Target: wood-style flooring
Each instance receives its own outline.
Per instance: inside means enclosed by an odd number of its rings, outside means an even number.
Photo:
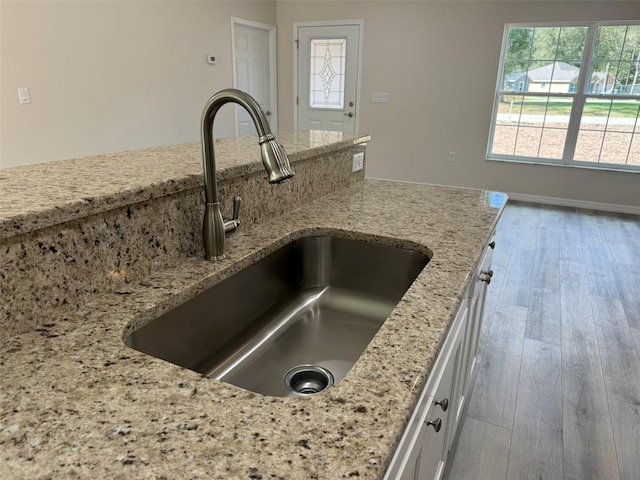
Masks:
[[[446,476],[450,480],[500,480],[504,479],[567,480],[640,480],[640,217],[521,203],[509,203],[498,225],[493,263],[494,275],[488,292],[475,385],[450,458]]]

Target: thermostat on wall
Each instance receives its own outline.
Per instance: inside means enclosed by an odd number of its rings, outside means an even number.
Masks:
[[[217,57],[214,55],[207,55],[207,63],[211,65],[215,65],[217,62]]]

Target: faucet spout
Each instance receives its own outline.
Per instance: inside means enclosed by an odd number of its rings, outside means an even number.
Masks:
[[[208,101],[203,111],[201,122],[201,129],[205,199],[205,214],[203,224],[203,239],[205,250],[205,259],[216,261],[225,259],[225,231],[229,233],[235,230],[239,223],[238,218],[225,222],[221,214],[218,197],[213,131],[214,119],[219,109],[227,103],[232,102],[242,106],[249,114],[252,119],[258,133],[263,165],[269,176],[269,183],[282,183],[291,178],[294,174],[283,146],[276,141],[275,137],[271,132],[267,119],[262,109],[255,99],[246,93],[236,89],[224,89],[213,95]]]

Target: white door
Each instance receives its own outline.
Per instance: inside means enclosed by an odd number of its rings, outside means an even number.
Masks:
[[[270,124],[272,131],[277,131],[275,113],[275,84],[272,80],[275,74],[275,61],[274,46],[272,42],[275,37],[275,27],[235,18],[232,21],[233,39],[234,87],[248,93],[255,98],[264,111]],[[236,136],[256,134],[256,130],[250,117],[244,108],[236,106]]]
[[[359,21],[351,24],[314,25],[298,24],[296,29],[297,37],[297,53],[295,113],[297,130],[326,130],[356,133],[358,125],[358,112],[361,47],[362,23]]]

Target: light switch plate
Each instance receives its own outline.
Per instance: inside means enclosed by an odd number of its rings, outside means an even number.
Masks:
[[[30,94],[28,87],[18,87],[18,91],[19,99],[20,104],[29,104],[31,103]]]
[[[373,103],[388,103],[389,99],[389,93],[387,92],[373,92],[373,100],[372,98]]]

